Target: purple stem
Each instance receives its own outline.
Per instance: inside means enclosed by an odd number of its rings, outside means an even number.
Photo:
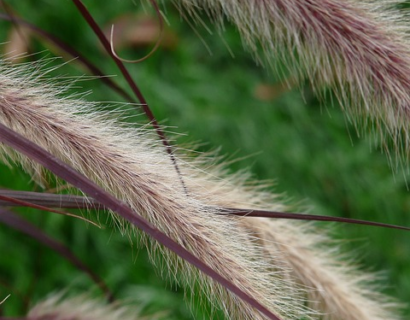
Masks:
[[[227,279],[214,270],[205,263],[165,234],[159,230],[145,219],[136,213],[124,203],[119,200],[86,177],[79,173],[67,164],[63,162],[42,148],[0,123],[0,142],[2,142],[40,164],[57,176],[71,184],[109,209],[117,213],[123,218],[156,240],[165,247],[177,254],[178,256],[194,266],[217,282],[225,288],[233,293],[239,298],[272,320],[282,320],[269,310],[258,301]]]
[[[112,51],[111,46],[109,42],[101,29],[84,5],[81,0],[72,0],[72,1],[88,24],[92,29],[96,35],[107,52],[116,64],[119,69],[130,87],[140,102],[144,112],[147,116],[157,133],[166,149],[169,155],[177,173],[182,185],[185,192],[187,195],[187,189],[182,177],[182,175],[173,152],[173,150],[165,135],[164,131],[162,130],[148,104],[142,93],[136,84],[120,59],[118,59]]]

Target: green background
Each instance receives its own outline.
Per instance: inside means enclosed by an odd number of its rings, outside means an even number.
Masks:
[[[391,168],[386,156],[369,136],[359,137],[354,126],[348,123],[339,106],[332,104],[332,99],[318,100],[308,85],[289,88],[272,70],[259,67],[244,49],[236,31],[228,25],[222,36],[214,29],[212,35],[199,25],[194,27],[201,37],[183,20],[175,9],[166,3],[160,3],[168,19],[165,35],[174,34],[172,47],[162,47],[144,62],[127,66],[159,121],[168,126],[168,130],[179,134],[175,143],[201,142],[198,151],[220,150],[220,155],[228,155],[229,160],[239,158],[230,167],[233,172],[243,169],[250,170],[255,179],[274,181],[272,192],[283,194],[301,208],[309,208],[311,213],[371,220],[394,224],[410,226],[410,196],[408,188],[409,176],[406,168]],[[191,311],[183,301],[183,292],[170,282],[163,280],[149,263],[146,251],[131,244],[110,227],[100,230],[72,219],[34,210],[20,209],[19,212],[46,232],[67,245],[88,265],[105,280],[116,296],[138,305],[148,313],[166,309],[170,319],[187,319],[208,317],[202,306],[196,304]],[[0,307],[2,315],[15,316],[24,314],[26,307],[49,294],[66,288],[69,295],[87,291],[98,297],[99,292],[89,280],[60,256],[23,235],[0,224],[0,300],[11,293],[11,297]],[[405,303],[410,302],[410,234],[401,231],[361,226],[322,223],[321,227],[334,229],[335,238],[341,239],[346,249],[351,250],[365,270],[381,272],[385,292]],[[6,2],[17,14],[70,44],[110,75],[120,74],[113,63],[101,49],[97,40],[70,1],[21,0]],[[129,0],[113,1],[89,0],[85,2],[99,24],[108,29],[115,18],[134,14],[136,20],[144,11],[140,4]],[[18,167],[8,168],[0,163],[0,186],[18,190],[39,190]],[[90,91],[87,100],[124,102],[122,98],[106,87],[97,79],[77,82],[75,91]],[[26,59],[26,61],[61,53],[34,36],[30,41],[29,52],[41,52]],[[53,71],[50,75],[79,76],[86,74],[74,61]],[[151,48],[146,46],[142,48],[126,48],[118,51],[123,56],[131,59],[143,57]],[[0,42],[10,41],[11,23],[1,21],[0,26]],[[258,93],[262,85],[268,88],[269,98],[261,99]],[[146,5],[145,12],[155,22],[155,13]],[[126,88],[125,80],[118,76],[112,78]],[[140,123],[146,121],[143,116],[129,118]],[[410,316],[410,307],[407,303],[404,319]],[[128,111],[131,116],[142,113]],[[54,61],[58,65],[64,60]]]

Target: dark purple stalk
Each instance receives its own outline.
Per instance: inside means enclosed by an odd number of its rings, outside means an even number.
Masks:
[[[57,194],[38,192],[23,191],[19,191],[4,189],[0,189],[0,195],[5,196],[24,201],[34,204],[49,207],[59,208],[74,209],[102,209],[103,207],[93,200],[85,197],[67,194]],[[0,199],[0,206],[19,206],[15,203],[14,203]]]
[[[236,285],[225,278],[187,250],[147,221],[142,217],[134,212],[124,203],[117,199],[97,185],[92,181],[79,173],[71,167],[55,157],[45,150],[2,124],[0,124],[0,142],[4,143],[45,167],[57,176],[61,178],[79,189],[87,195],[93,198],[101,204],[120,215],[123,218],[156,240],[165,247],[172,251],[187,262],[191,264],[233,293],[239,298],[248,303],[254,308],[272,320],[282,320],[259,302],[242,290]]]
[[[60,255],[65,258],[77,268],[88,275],[91,280],[96,283],[105,294],[110,302],[114,300],[112,294],[103,280],[89,268],[77,257],[71,252],[69,248],[47,235],[43,231],[16,214],[0,207],[0,222],[6,225],[27,235],[48,247],[55,251]]]
[[[75,49],[50,33],[22,19],[17,17],[10,12],[7,14],[0,14],[0,19],[6,20],[23,26],[28,28],[45,39],[52,43],[71,56],[75,58],[80,62],[94,75],[98,76],[101,81],[115,91],[120,95],[126,100],[132,103],[135,103],[135,101],[125,90],[120,87],[113,81],[104,74],[102,70],[86,58],[79,52]]]
[[[18,206],[18,204],[12,202],[1,200],[1,196],[6,196],[33,204],[41,205],[47,207],[55,207],[69,209],[104,209],[99,203],[92,199],[81,196],[62,194],[56,194],[35,192],[0,189],[0,206]],[[251,217],[272,218],[298,220],[317,221],[334,222],[363,225],[364,225],[410,231],[410,227],[389,224],[341,217],[337,217],[296,213],[271,211],[265,210],[260,210],[233,208],[223,208],[220,214],[224,214],[245,217]]]
[[[87,222],[94,225],[95,226],[100,227],[99,225],[81,216],[76,215],[71,213],[61,211],[46,207],[42,205],[37,204],[33,204],[33,203],[11,197],[5,196],[0,194],[0,201],[5,201],[9,203],[12,203],[18,206],[28,207],[48,212],[56,213],[62,215],[70,216]]]
[[[111,46],[109,42],[101,29],[84,5],[81,0],[72,0],[72,1],[88,24],[92,29],[107,52],[116,64],[126,81],[140,102],[144,112],[147,116],[166,149],[166,150],[169,155],[184,189],[185,193],[187,193],[187,189],[180,170],[173,152],[173,150],[169,142],[149,106],[145,98],[135,82],[122,62],[114,53],[111,49]]]
[[[370,221],[338,217],[327,216],[306,214],[281,212],[260,210],[246,209],[242,209],[230,208],[225,212],[222,213],[233,215],[245,217],[254,217],[275,218],[296,220],[319,221],[335,222],[352,224],[373,226],[403,230],[410,231],[410,227],[401,226],[382,223]]]

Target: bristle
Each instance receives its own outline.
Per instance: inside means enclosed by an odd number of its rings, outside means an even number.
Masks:
[[[141,311],[138,307],[129,305],[122,305],[118,303],[107,304],[107,303],[91,297],[87,295],[82,295],[74,297],[66,297],[65,294],[58,293],[52,295],[31,308],[26,318],[28,320],[46,320],[50,319],[59,320],[67,320],[71,319],[82,320],[152,320],[164,319],[158,315],[147,316],[141,316]]]
[[[374,300],[375,295],[368,295],[373,290],[361,281],[362,275],[357,276],[352,267],[335,267],[339,262],[326,252],[327,237],[317,237],[314,232],[308,232],[305,224],[215,215],[221,207],[235,207],[283,209],[277,197],[250,185],[246,185],[247,178],[241,175],[225,178],[222,167],[203,167],[204,159],[179,160],[188,192],[188,196],[181,186],[169,158],[161,145],[143,130],[130,129],[101,113],[95,112],[95,105],[84,101],[57,97],[62,90],[40,82],[38,77],[30,78],[25,70],[3,66],[1,71],[2,77],[0,84],[0,121],[9,127],[63,160],[123,201],[168,235],[283,319],[318,319],[322,313],[325,319],[333,320],[352,319],[383,319],[390,307],[384,298]],[[166,273],[176,277],[187,287],[198,285],[212,303],[222,309],[229,319],[265,319],[262,315],[221,287],[202,275],[195,269],[155,243],[146,241],[153,251],[158,250],[164,257]],[[18,162],[40,182],[44,180],[42,170],[30,160],[15,153],[4,147],[2,155],[5,159]],[[306,307],[307,302],[315,311]]]
[[[283,206],[276,196],[247,184],[244,176],[227,177],[221,168],[209,166],[204,168],[202,159],[192,159],[182,156],[178,161],[187,191],[181,186],[180,179],[163,147],[148,131],[131,129],[95,110],[97,105],[78,98],[61,98],[64,89],[42,82],[40,75],[27,65],[13,68],[2,65],[0,69],[0,122],[52,153],[123,201],[161,230],[277,315],[282,319],[366,320],[399,319],[394,313],[396,305],[380,294],[372,284],[374,276],[359,271],[333,254],[337,249],[327,236],[320,234],[309,224],[286,221],[272,221],[217,215],[222,207],[238,207],[283,210]],[[382,130],[379,135],[392,137],[397,150],[408,141],[409,77],[410,66],[408,42],[400,25],[401,16],[392,8],[396,1],[306,0],[209,0],[203,1],[181,0],[182,6],[193,16],[198,16],[198,9],[205,9],[219,24],[226,17],[237,26],[249,47],[256,52],[260,46],[267,55],[281,56],[291,72],[309,78],[316,91],[330,86],[353,121],[368,121]],[[212,303],[224,311],[228,319],[266,319],[262,315],[220,286],[202,275],[190,265],[151,241],[144,241],[151,248],[153,258],[156,251],[162,254],[167,264],[163,271],[177,278],[188,288],[198,285]],[[20,163],[40,185],[47,182],[43,167],[1,145],[3,161]],[[120,226],[125,226],[124,221],[118,220]]]
[[[59,99],[53,87],[43,83],[39,85],[39,79],[24,76],[24,81],[18,81],[27,71],[19,76],[18,69],[3,67],[0,73],[4,76],[1,82],[0,121],[4,124],[55,155],[123,201],[157,227],[255,299],[268,308],[282,319],[298,319],[301,314],[309,318],[311,312],[300,303],[300,290],[294,283],[283,280],[281,267],[271,273],[272,267],[261,259],[261,252],[252,234],[247,232],[242,226],[241,218],[217,215],[219,208],[206,200],[193,189],[186,194],[163,147],[142,130],[132,130],[112,120],[106,119],[103,114],[91,111],[96,106],[81,100]],[[165,257],[167,273],[172,275],[177,273],[188,288],[198,283],[200,289],[232,319],[265,319],[260,313],[221,287],[202,275],[191,266],[155,243],[147,241],[153,251],[158,250]],[[31,161],[4,148],[9,160],[18,162],[39,181],[43,181],[42,170]],[[191,185],[197,185],[195,175],[184,175],[184,180]]]
[[[203,10],[220,26],[226,19],[238,28],[243,40],[258,59],[273,66],[280,60],[292,75],[301,82],[307,78],[320,96],[326,88],[331,88],[351,122],[355,123],[360,130],[365,132],[373,130],[381,141],[381,146],[392,145],[395,152],[402,156],[408,157],[410,92],[410,49],[408,37],[408,22],[404,23],[406,17],[396,8],[400,1],[390,0],[248,0],[183,0],[175,3],[180,10],[186,10],[191,17],[201,18]]]
[[[306,295],[302,298],[309,307],[322,315],[317,319],[328,320],[380,320],[387,319],[391,320],[400,319],[398,312],[400,305],[391,298],[381,294],[377,276],[370,272],[359,271],[357,264],[351,263],[348,256],[330,236],[326,230],[316,228],[314,224],[293,221],[246,218],[241,221],[246,233],[252,234],[259,247],[261,258],[271,265],[273,269],[278,268],[282,270],[281,274],[288,283],[297,282],[300,289],[304,289]],[[210,178],[221,176],[222,170],[218,169],[207,173],[210,175],[206,178],[199,177],[188,181],[198,183],[188,185],[191,191],[199,188],[198,194],[204,197],[209,204],[225,207],[235,207],[244,206],[254,208],[269,208],[273,210],[285,210],[286,206],[277,201],[281,199],[276,195],[264,192],[259,188],[243,184],[243,177],[226,177],[222,179]]]

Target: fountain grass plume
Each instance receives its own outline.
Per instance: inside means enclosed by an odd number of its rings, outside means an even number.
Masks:
[[[373,290],[369,283],[373,276],[358,273],[332,256],[332,242],[325,236],[317,236],[314,231],[310,231],[307,224],[228,216],[220,214],[225,207],[268,208],[275,210],[284,210],[277,197],[265,191],[263,187],[247,184],[247,176],[241,175],[226,177],[222,166],[212,166],[203,157],[195,158],[179,155],[178,160],[188,193],[181,185],[178,175],[161,143],[152,132],[145,129],[133,129],[97,110],[97,105],[76,97],[63,97],[64,89],[41,79],[41,73],[25,65],[21,67],[12,67],[2,64],[0,72],[0,119],[1,123],[43,148],[81,173],[123,202],[159,229],[283,320],[310,319],[326,319],[333,320],[352,319],[397,319],[391,311],[393,306],[386,297],[367,294]],[[155,242],[142,236],[142,243],[151,248],[151,257],[162,256],[165,263],[161,272],[173,277],[186,288],[203,292],[213,305],[223,310],[228,319],[267,319],[262,314],[221,286],[202,274],[195,268]],[[47,172],[32,160],[1,144],[1,155],[4,161],[19,163],[40,184],[47,180]],[[118,225],[133,238],[135,230],[118,218]]]
[[[398,312],[400,305],[393,299],[380,293],[379,277],[372,273],[361,270],[357,264],[340,246],[336,241],[331,239],[329,231],[317,227],[314,223],[276,219],[256,218],[246,218],[241,221],[242,227],[255,238],[258,243],[262,258],[275,269],[283,270],[281,274],[285,281],[305,290],[302,299],[307,306],[320,314],[314,319],[331,320],[396,320],[401,319]],[[212,174],[213,168],[208,168],[208,178],[196,180],[197,185],[187,185],[191,191],[200,188],[203,197],[209,203],[223,207],[247,206],[256,209],[285,210],[290,208],[281,197],[264,191],[264,186],[250,183],[249,176],[242,174],[231,177],[223,174],[221,164]],[[215,179],[222,174],[224,179]]]
[[[201,20],[203,11],[207,13],[213,21],[220,25],[227,21],[238,28],[244,42],[257,58],[267,64],[275,65],[279,59],[290,73],[301,81],[307,78],[319,96],[324,93],[324,89],[331,88],[349,118],[362,132],[373,131],[387,153],[388,145],[400,155],[409,157],[410,78],[410,49],[408,37],[408,21],[404,12],[397,9],[402,1],[390,0],[234,0],[181,0],[173,2],[179,9],[194,19]]]
[[[33,306],[29,311],[25,319],[28,320],[67,319],[88,320],[156,320],[165,319],[165,317],[158,314],[150,316],[142,315],[141,310],[137,307],[120,303],[115,303],[107,304],[106,302],[93,298],[88,295],[81,295],[73,297],[68,297],[62,293],[54,293],[47,298]]]
[[[270,272],[272,267],[261,259],[260,250],[253,236],[240,225],[243,218],[215,214],[220,211],[217,206],[204,202],[199,189],[189,190],[188,197],[160,141],[153,138],[153,134],[142,129],[131,129],[95,110],[96,105],[80,99],[58,97],[64,90],[43,82],[35,72],[29,70],[28,66],[13,68],[3,65],[1,70],[0,89],[1,94],[0,111],[1,123],[46,150],[84,175],[123,202],[209,266],[282,319],[297,319],[302,315],[309,317],[312,312],[296,301],[302,300],[292,295],[302,290],[291,288],[294,284],[284,281],[279,269],[274,273]],[[173,276],[178,273],[178,280],[186,286],[199,288],[216,305],[224,311],[229,319],[266,319],[263,315],[228,291],[200,273],[197,269],[149,239],[144,239],[145,244],[151,248],[153,258],[159,253],[166,263],[163,272]],[[48,178],[46,172],[31,159],[21,155],[2,145],[2,157],[7,162],[18,162],[40,184]],[[184,181],[195,180],[195,175],[183,175]],[[118,218],[119,225],[125,230],[130,228]]]
[[[132,129],[98,109],[98,105],[74,96],[64,97],[66,88],[54,85],[42,78],[42,72],[28,64],[16,68],[3,64],[0,68],[0,122],[57,157],[125,203],[159,229],[283,320],[310,319],[337,320],[371,320],[398,319],[397,304],[380,294],[373,283],[376,277],[363,272],[336,254],[338,246],[327,236],[308,223],[236,217],[221,214],[224,208],[245,208],[284,211],[282,200],[256,185],[248,184],[246,175],[227,176],[222,167],[208,165],[209,159],[185,157],[180,150],[175,153],[181,170],[176,171],[166,151],[154,133],[146,129]],[[331,88],[352,122],[380,130],[382,145],[388,144],[386,137],[392,137],[394,148],[408,155],[408,122],[410,102],[410,49],[400,13],[395,9],[396,1],[308,0],[181,0],[175,3],[191,16],[201,19],[201,10],[205,11],[220,25],[226,19],[237,27],[245,42],[256,55],[263,51],[269,64],[272,56],[280,57],[291,73],[301,79],[308,78],[318,94],[325,88]],[[198,289],[230,319],[265,319],[265,316],[181,259],[149,238],[142,236],[140,241],[151,249],[152,260],[160,254],[165,264],[161,271],[173,277],[191,291]],[[20,163],[38,184],[45,185],[49,174],[33,160],[14,151],[4,145],[0,145],[2,160],[7,163]],[[118,217],[117,225],[132,238],[136,230]]]

